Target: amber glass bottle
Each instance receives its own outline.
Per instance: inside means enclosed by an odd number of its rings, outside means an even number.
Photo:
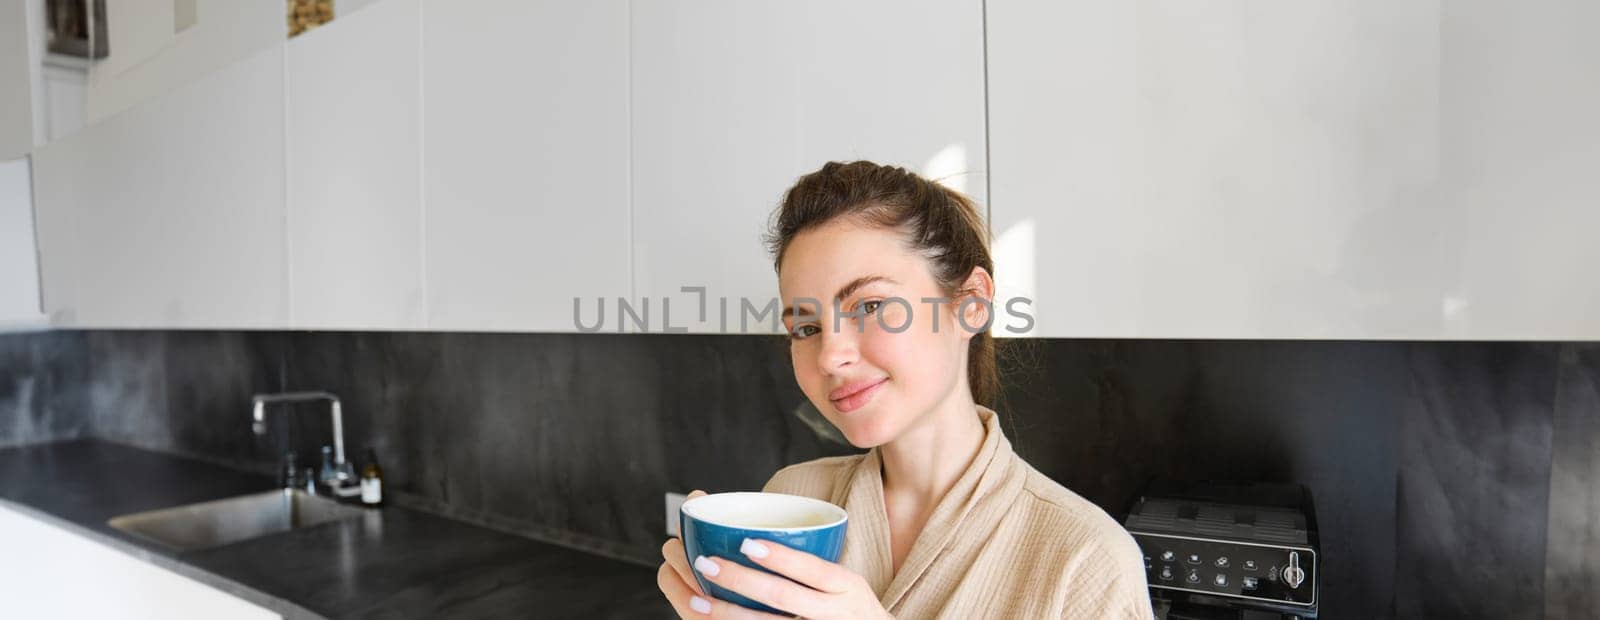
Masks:
[[[369,506],[378,506],[383,503],[382,482],[382,470],[378,464],[374,450],[369,447],[365,453],[365,463],[361,473],[360,485],[362,503]]]

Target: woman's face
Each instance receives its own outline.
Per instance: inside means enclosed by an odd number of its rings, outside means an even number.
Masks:
[[[927,259],[908,250],[900,232],[837,220],[796,235],[787,247],[780,269],[779,283],[784,325],[790,333],[792,362],[798,384],[817,409],[856,447],[869,448],[892,441],[921,417],[959,393],[970,400],[965,385],[966,348],[972,333],[956,323],[952,304],[922,301],[946,296],[934,279]]]

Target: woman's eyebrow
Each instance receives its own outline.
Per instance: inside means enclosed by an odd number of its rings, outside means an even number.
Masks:
[[[894,280],[882,275],[869,275],[854,280],[848,283],[839,289],[834,298],[837,301],[849,296],[857,290],[869,284],[882,281],[891,284],[899,284]]]
[[[878,282],[883,282],[891,284],[900,284],[895,280],[883,275],[869,275],[855,279],[841,287],[834,297],[835,301],[841,300],[866,285]],[[779,318],[790,316],[796,311],[796,306],[785,306],[780,312]]]

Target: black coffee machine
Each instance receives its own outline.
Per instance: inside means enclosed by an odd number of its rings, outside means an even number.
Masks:
[[[1157,480],[1151,483],[1130,510],[1124,524],[1143,551],[1148,584],[1158,620],[1216,620],[1316,618],[1318,613],[1319,546],[1314,508],[1309,491],[1301,485],[1241,482]]]

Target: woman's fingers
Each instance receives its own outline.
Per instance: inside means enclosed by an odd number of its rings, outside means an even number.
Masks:
[[[857,585],[858,576],[840,565],[823,559],[815,555],[794,549],[777,542],[752,539],[745,539],[741,547],[741,552],[758,564],[764,567],[818,591],[829,593],[842,593]]]
[[[704,597],[704,594],[698,582],[694,577],[693,572],[685,553],[684,547],[680,538],[674,537],[668,539],[663,545],[662,554],[666,562],[679,577],[682,582],[696,594]],[[685,498],[690,499],[707,494],[703,490],[693,490]]]
[[[695,578],[686,556],[681,540],[677,538],[670,538],[664,545],[662,550],[666,565],[671,567],[674,572],[684,584],[696,594],[704,596],[699,584]]]
[[[667,539],[662,548],[664,562],[658,571],[658,586],[680,617],[687,618],[700,618],[707,617],[711,611],[727,604],[705,595],[695,577],[687,559],[681,539],[675,537]],[[685,497],[690,499],[708,494],[700,490],[694,490]],[[724,614],[728,617],[738,617],[737,612],[724,609]],[[694,607],[708,610],[703,611]]]
[[[666,563],[658,571],[658,586],[680,618],[701,619],[699,618],[751,620],[770,620],[786,617],[759,612],[741,607],[735,604],[705,596],[692,591]]]
[[[710,605],[710,614],[695,614],[700,618],[708,617],[717,620],[729,619],[734,620],[790,620],[792,616],[781,616],[749,609],[730,602],[714,599],[709,599]]]
[[[687,588],[679,576],[667,564],[663,564],[658,571],[658,587],[680,618],[693,618],[704,615],[693,611],[691,607],[691,597],[697,596]]]
[[[695,559],[694,566],[706,578],[722,587],[774,608],[802,616],[814,616],[824,605],[824,594],[785,578],[749,568],[731,560],[703,556]]]

